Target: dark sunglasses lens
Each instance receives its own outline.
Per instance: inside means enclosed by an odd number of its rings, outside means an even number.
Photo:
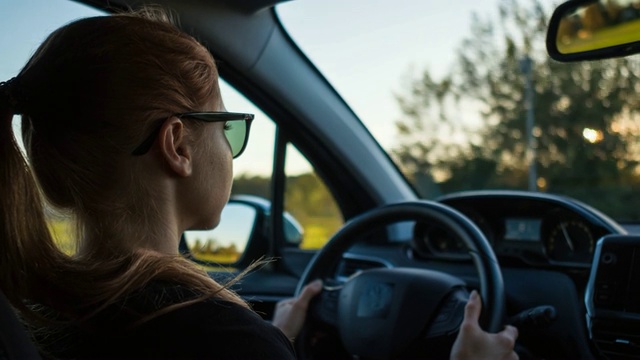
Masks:
[[[245,120],[233,120],[225,122],[225,135],[228,141],[231,148],[233,157],[238,156],[242,150],[246,139],[247,129],[247,124]]]

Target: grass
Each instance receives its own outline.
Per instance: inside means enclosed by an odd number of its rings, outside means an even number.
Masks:
[[[203,253],[205,252],[193,252],[192,255],[197,259],[201,261],[205,261],[210,263],[223,264],[232,264],[239,260],[239,259],[242,254],[238,252],[237,253],[229,254]]]
[[[69,219],[48,219],[47,222],[51,233],[53,237],[54,241],[60,250],[69,255],[75,254],[76,250],[76,242],[74,239],[75,228],[72,221]]]

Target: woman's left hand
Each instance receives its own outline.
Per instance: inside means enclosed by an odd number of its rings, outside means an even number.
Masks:
[[[300,332],[305,321],[308,308],[311,300],[322,291],[322,280],[317,280],[310,283],[304,287],[299,297],[283,300],[277,303],[272,322],[274,326],[278,327],[292,342]]]

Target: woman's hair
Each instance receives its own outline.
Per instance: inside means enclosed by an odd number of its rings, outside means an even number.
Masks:
[[[200,109],[212,99],[220,99],[217,70],[211,54],[192,37],[182,32],[168,20],[166,13],[148,9],[139,13],[87,18],[70,23],[51,34],[16,77],[0,86],[0,287],[14,306],[26,316],[33,316],[24,302],[44,304],[74,318],[83,318],[155,280],[166,280],[189,286],[207,296],[212,295],[247,306],[239,297],[208,277],[205,271],[186,259],[147,251],[121,251],[110,240],[115,233],[127,232],[128,227],[146,228],[149,233],[130,231],[128,235],[154,238],[154,221],[159,215],[151,191],[138,174],[137,160],[130,154],[161,122],[172,114]],[[67,255],[58,249],[49,231],[45,214],[50,207],[70,212],[85,231],[84,237],[98,250],[87,256]],[[11,129],[13,113],[22,115],[22,133],[28,160],[23,156]]]

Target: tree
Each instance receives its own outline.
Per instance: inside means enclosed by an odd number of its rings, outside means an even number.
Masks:
[[[246,174],[242,174],[234,180],[232,190],[232,194],[235,195],[241,194],[244,195],[253,195],[267,199],[270,199],[271,189],[271,176],[251,176]]]
[[[635,58],[564,64],[549,59],[544,48],[547,20],[546,11],[537,0],[524,6],[515,0],[501,2],[498,21],[484,20],[474,14],[471,35],[461,43],[456,62],[450,72],[437,81],[426,69],[419,77],[412,79],[409,93],[396,95],[404,117],[396,123],[401,144],[393,154],[426,197],[435,195],[433,183],[442,192],[472,189],[503,188],[526,189],[528,168],[525,123],[525,76],[521,68],[521,59],[528,55],[534,62],[532,73],[535,95],[535,148],[540,190],[562,193],[578,197],[608,211],[621,213],[617,201],[636,193],[632,188],[640,183],[637,175],[640,153],[632,151],[631,144],[640,142],[638,131],[621,131],[623,125],[639,117],[640,105],[640,65]],[[470,104],[478,109],[480,124],[470,124],[460,118],[460,106]],[[615,199],[605,199],[593,189],[599,189],[616,192]]]

